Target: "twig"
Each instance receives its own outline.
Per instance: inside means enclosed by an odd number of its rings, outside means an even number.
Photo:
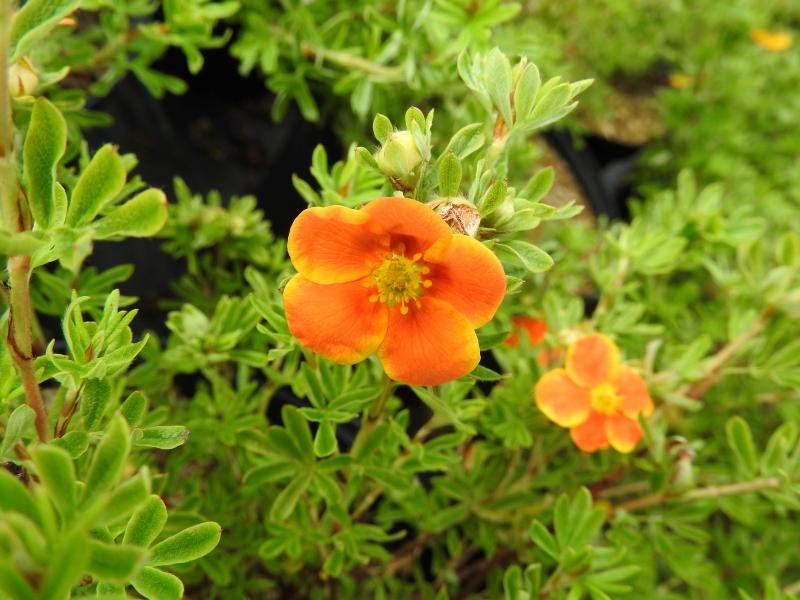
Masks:
[[[612,513],[622,511],[632,511],[658,505],[689,502],[698,500],[750,493],[777,488],[781,486],[781,480],[776,477],[765,478],[725,485],[715,486],[710,486],[689,491],[682,494],[677,494],[666,491],[651,494],[623,502],[611,508]]]
[[[771,313],[771,310],[766,310],[763,315],[753,321],[750,326],[719,350],[706,364],[702,379],[687,390],[687,395],[694,399],[700,399],[719,379],[727,362],[734,358],[744,345],[763,330],[767,323],[767,319]]]
[[[49,439],[47,415],[44,407],[33,364],[30,290],[29,286],[30,268],[30,256],[16,255],[8,258],[9,283],[10,287],[8,298],[9,311],[7,341],[12,356],[17,366],[28,403],[35,413],[35,423],[38,435],[43,442]],[[30,228],[30,219],[26,208],[21,205],[14,148],[14,129],[7,74],[9,58],[10,25],[16,2],[12,0],[0,0],[0,79],[0,208],[3,226],[12,234],[22,232]]]

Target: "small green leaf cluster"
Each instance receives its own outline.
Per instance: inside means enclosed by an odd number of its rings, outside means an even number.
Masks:
[[[133,438],[125,410],[112,417],[93,449],[74,455],[62,444],[36,445],[22,462],[31,481],[26,485],[6,470],[0,470],[0,549],[0,591],[9,598],[44,599],[67,598],[74,587],[81,596],[124,597],[124,587],[131,586],[146,598],[165,600],[182,598],[184,589],[180,579],[160,568],[197,559],[212,550],[220,539],[220,528],[216,523],[206,522],[166,536],[162,535],[167,519],[167,509],[160,497],[152,493],[152,479],[146,466],[131,476],[125,469]],[[21,406],[11,417],[9,428],[18,423]],[[84,417],[92,418],[90,409]]]

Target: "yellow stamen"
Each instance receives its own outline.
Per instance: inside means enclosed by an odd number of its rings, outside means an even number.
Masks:
[[[621,403],[622,399],[614,388],[609,384],[605,383],[594,387],[591,391],[591,405],[593,409],[607,415],[612,414],[617,411]]]
[[[408,304],[413,301],[417,306],[421,306],[417,298],[422,295],[423,291],[432,286],[432,281],[428,279],[423,280],[423,276],[431,270],[418,262],[423,254],[417,253],[410,259],[400,254],[394,253],[387,256],[379,266],[373,271],[372,276],[377,293],[369,298],[371,302],[374,296],[389,307],[400,306],[400,314],[405,315],[409,312]]]

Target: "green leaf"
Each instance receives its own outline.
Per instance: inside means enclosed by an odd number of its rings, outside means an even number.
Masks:
[[[55,202],[56,166],[66,150],[66,123],[59,110],[45,98],[39,97],[34,104],[23,148],[23,178],[26,184],[30,208],[35,220],[41,228],[46,229],[53,224],[56,211]]]
[[[513,565],[506,570],[503,579],[504,596],[506,600],[522,600],[522,573],[520,567],[517,565]]]
[[[301,495],[307,488],[311,479],[309,472],[300,472],[289,483],[278,495],[274,501],[269,513],[270,519],[280,522],[285,521],[292,513]]]
[[[14,567],[12,561],[4,563],[0,563],[0,597],[4,597],[15,600],[36,600],[35,593],[18,569]]]
[[[92,221],[102,208],[120,192],[125,184],[126,174],[122,160],[114,146],[107,144],[98,151],[81,174],[72,193],[67,211],[66,224],[73,226],[78,226],[87,224]]]
[[[44,581],[39,589],[39,598],[52,600],[67,598],[72,587],[78,584],[85,571],[89,561],[90,551],[88,541],[83,531],[77,530],[62,537],[49,558],[49,568]]]
[[[307,421],[295,407],[287,405],[282,408],[282,419],[287,432],[305,460],[312,463],[314,459],[313,443]]]
[[[728,443],[735,455],[741,468],[750,476],[755,475],[758,471],[758,456],[752,436],[751,430],[747,422],[739,416],[735,416],[730,418],[726,424],[726,434]]]
[[[40,480],[63,517],[68,520],[74,512],[76,501],[76,482],[74,466],[69,454],[66,450],[53,446],[41,445],[30,451]]]
[[[9,472],[4,469],[0,469],[0,512],[17,512],[27,517],[37,523],[41,524],[42,518],[31,496],[21,482]]]
[[[148,499],[132,516],[127,525],[123,538],[123,543],[147,547],[152,543],[161,532],[167,520],[167,509],[162,499],[156,495],[151,495]]]
[[[124,584],[130,579],[143,564],[147,555],[146,550],[137,546],[111,544],[93,540],[89,542],[90,552],[90,558],[87,570],[95,579],[110,582]]]
[[[541,84],[541,80],[538,68],[535,64],[529,62],[524,68],[515,88],[514,97],[515,122],[522,122],[527,121],[533,107]]]
[[[534,521],[529,530],[529,534],[534,543],[538,546],[553,559],[558,560],[559,558],[559,552],[558,545],[552,535],[542,523],[538,521]]]
[[[477,334],[480,350],[485,351],[497,347],[507,339],[511,332],[509,331],[499,331],[501,332],[483,333],[478,332]]]
[[[53,440],[50,444],[65,449],[74,459],[80,456],[88,449],[89,443],[89,435],[85,432],[75,430],[77,431],[70,431],[60,438]]]
[[[139,237],[146,237],[153,236],[161,230],[166,222],[168,214],[166,195],[160,190],[151,188],[140,193],[97,221],[94,226],[96,239],[103,239],[116,236]]]
[[[495,210],[502,204],[506,197],[507,191],[507,181],[504,179],[499,179],[494,182],[486,191],[478,203],[478,205],[481,217],[487,216]]]
[[[183,585],[179,578],[173,575],[152,567],[144,567],[131,581],[131,583],[138,593],[150,600],[179,600],[183,597],[184,589]]]
[[[442,154],[452,153],[457,159],[462,160],[480,149],[485,144],[485,137],[482,123],[473,123],[462,128],[453,136]]]
[[[393,127],[391,121],[385,115],[378,113],[375,117],[372,124],[374,137],[382,144],[386,142],[393,131]]]
[[[131,427],[135,427],[141,420],[147,408],[147,398],[141,391],[135,391],[124,401],[119,410],[122,415]]]
[[[316,456],[321,457],[329,456],[337,451],[338,447],[334,425],[330,422],[325,420],[319,423],[314,442],[314,451]]]
[[[497,381],[507,377],[481,365],[478,365],[469,373],[469,377],[482,381]]]
[[[152,548],[148,563],[152,566],[159,566],[177,564],[195,560],[211,552],[218,545],[221,535],[221,527],[216,522],[206,522],[188,528],[164,540]]]
[[[110,488],[117,482],[121,474],[126,459],[130,450],[130,435],[128,426],[122,415],[115,415],[112,419],[108,430],[97,447],[90,466],[83,497],[83,504],[93,499],[97,494]]]
[[[146,447],[164,449],[173,449],[185,443],[189,436],[189,431],[183,426],[154,426],[141,429],[134,429],[132,435],[132,443],[134,447]]]
[[[496,249],[516,259],[529,271],[535,273],[546,271],[551,268],[554,262],[551,256],[533,244],[520,240],[512,240],[504,244],[497,244]]]
[[[64,17],[77,7],[78,0],[28,0],[15,16],[12,21],[10,46],[12,51],[12,62],[27,52],[35,40],[45,35]]]
[[[444,154],[439,163],[438,170],[438,176],[439,194],[443,197],[450,197],[458,194],[462,176],[462,167],[460,162],[453,153],[449,152]]]
[[[93,431],[98,425],[108,403],[111,395],[111,386],[107,381],[100,379],[90,379],[84,384],[84,388],[80,398],[80,412],[84,427],[86,431]]]
[[[15,444],[22,439],[27,430],[31,428],[35,420],[35,412],[26,404],[22,404],[15,409],[8,418],[0,447],[0,456],[6,456]]]
[[[143,467],[143,472],[129,479],[114,489],[106,503],[105,508],[96,521],[101,524],[111,523],[129,515],[147,500],[151,490],[149,473]]]
[[[4,230],[0,230],[0,256],[31,255],[44,245],[44,242],[31,233],[23,232],[12,234]]]
[[[538,171],[529,181],[520,195],[523,198],[531,202],[539,202],[550,190],[554,182],[554,170],[551,166]]]
[[[487,54],[483,70],[483,77],[489,96],[505,122],[510,128],[513,124],[510,99],[512,87],[512,70],[508,59],[499,49],[495,48]]]

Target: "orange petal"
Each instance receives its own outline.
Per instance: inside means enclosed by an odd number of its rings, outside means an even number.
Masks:
[[[439,239],[424,255],[423,261],[432,269],[427,276],[433,285],[425,291],[426,296],[436,298],[446,302],[464,315],[474,327],[478,327],[491,320],[505,295],[506,279],[501,263],[491,251],[475,239],[461,234],[455,234]]]
[[[511,335],[506,339],[505,344],[516,347],[519,343],[519,333],[522,332],[527,336],[530,345],[534,345],[542,341],[548,329],[547,324],[542,320],[527,316],[519,315],[511,318],[511,323],[514,329]]]
[[[570,430],[571,437],[578,448],[585,452],[591,452],[608,447],[609,441],[607,437],[605,425],[606,421],[606,416],[598,412],[592,412],[588,419],[579,425]]]
[[[546,373],[540,378],[535,387],[534,392],[536,403],[539,408],[550,420],[563,427],[573,427],[585,421],[590,413],[590,391],[575,384],[564,369],[558,368]]]
[[[606,382],[615,375],[619,367],[619,352],[613,341],[605,335],[599,334],[591,334],[576,341],[568,348],[566,363],[566,369],[575,382],[586,387],[592,387]]]
[[[642,431],[637,421],[626,416],[618,412],[617,414],[608,416],[605,423],[605,432],[612,447],[616,450],[622,453],[628,453],[632,451],[642,436]]]
[[[387,333],[378,350],[378,355],[387,374],[394,380],[411,385],[435,385],[444,383],[467,374],[477,366],[480,358],[479,345],[473,327],[463,315],[447,303],[428,297],[421,297],[419,307],[412,305],[407,315],[402,315],[398,308],[390,310]]]
[[[634,418],[640,413],[649,416],[653,410],[653,403],[648,392],[646,385],[640,375],[633,369],[623,364],[612,381],[613,386],[622,398],[621,411],[627,416]]]
[[[288,235],[288,253],[295,268],[306,278],[319,284],[343,283],[364,277],[369,274],[389,248],[389,238],[371,218],[363,212],[340,206],[306,208],[295,220]]]
[[[322,285],[313,282],[300,275],[295,275],[286,286],[283,293],[287,323],[292,334],[307,348],[334,362],[349,364],[359,362],[375,352],[386,332],[388,312],[384,304],[369,301],[370,291],[359,281],[338,284]]]
[[[423,253],[438,239],[452,236],[451,230],[444,220],[430,208],[420,202],[406,198],[388,197],[375,200],[365,205],[361,212],[370,216],[387,232],[391,235],[393,245],[402,243],[405,248],[405,255],[410,257],[417,253]]]

